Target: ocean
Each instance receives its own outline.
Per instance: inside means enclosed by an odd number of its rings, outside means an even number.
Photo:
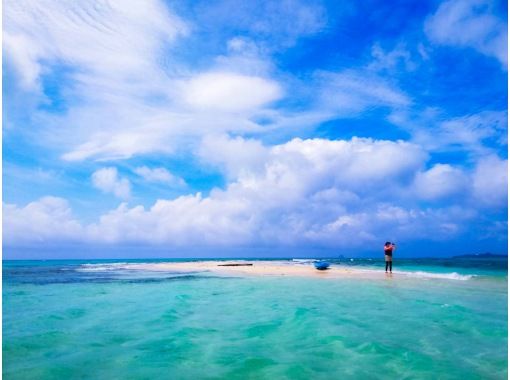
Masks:
[[[364,273],[360,278],[328,278],[281,276],[221,276],[215,273],[195,271],[183,272],[134,269],[133,264],[178,261],[165,260],[3,261],[3,379],[464,379],[507,379],[508,307],[507,258],[452,259],[408,259],[395,261],[393,276],[382,275],[384,261],[373,259],[353,259],[331,260],[333,265]],[[283,260],[285,265],[312,265],[306,261]]]

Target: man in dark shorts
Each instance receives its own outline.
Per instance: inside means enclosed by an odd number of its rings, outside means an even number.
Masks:
[[[390,242],[386,242],[384,246],[385,261],[386,267],[386,274],[388,271],[388,266],[390,270],[390,273],[392,273],[392,255],[393,251],[395,248],[395,244]]]

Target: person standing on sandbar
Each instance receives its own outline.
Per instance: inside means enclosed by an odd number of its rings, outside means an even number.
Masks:
[[[392,273],[392,258],[393,250],[394,250],[396,246],[395,244],[390,242],[386,242],[384,246],[385,261],[386,267],[386,274],[388,271],[388,266],[390,270],[390,273]]]

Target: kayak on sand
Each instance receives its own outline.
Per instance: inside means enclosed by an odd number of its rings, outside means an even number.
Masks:
[[[325,270],[329,268],[330,264],[329,262],[323,261],[317,261],[313,263],[315,264],[314,265],[317,270]]]

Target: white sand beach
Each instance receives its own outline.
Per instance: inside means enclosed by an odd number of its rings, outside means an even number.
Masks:
[[[299,263],[284,261],[234,261],[200,261],[190,262],[156,263],[129,264],[129,268],[134,269],[160,271],[174,271],[188,273],[191,271],[204,272],[210,272],[219,275],[232,275],[237,276],[241,275],[256,276],[294,276],[317,277],[330,278],[352,276],[361,277],[375,277],[379,278],[385,275],[383,267],[381,272],[373,270],[366,270],[354,269],[338,266],[332,266],[326,270],[316,270],[312,263]]]

